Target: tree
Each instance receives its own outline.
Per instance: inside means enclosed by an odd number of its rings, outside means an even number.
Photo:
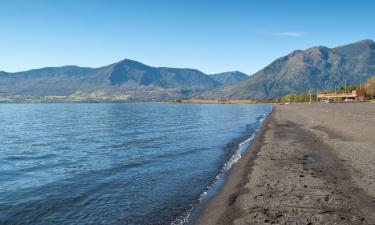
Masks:
[[[347,88],[347,92],[352,92],[352,91],[357,89],[357,87],[353,85],[349,85]]]
[[[353,91],[351,90],[355,90],[359,88],[358,87],[353,85],[348,85],[346,88],[346,92],[349,93]],[[339,91],[340,91],[344,92],[345,90],[345,86],[341,86],[340,88],[339,86]]]
[[[366,95],[368,95],[368,96],[373,98],[375,95],[375,76],[372,76],[364,85],[364,90],[365,88]]]
[[[309,102],[310,100],[310,92],[304,92],[306,93],[296,94],[289,94],[279,98],[276,100],[273,101],[276,102]],[[311,92],[311,96],[313,101],[316,100],[316,94],[312,93]]]

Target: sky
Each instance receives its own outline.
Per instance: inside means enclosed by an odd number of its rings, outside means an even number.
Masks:
[[[375,1],[315,0],[306,1],[294,0],[193,0],[186,1],[176,0],[33,0],[0,0],[0,70],[10,72],[21,71],[43,67],[71,65],[98,67],[120,61],[126,58],[139,61],[148,65],[198,69],[206,73],[214,73],[238,70],[250,75],[263,68],[279,57],[283,56],[296,49],[304,49],[319,45],[334,47],[365,39],[375,39]]]

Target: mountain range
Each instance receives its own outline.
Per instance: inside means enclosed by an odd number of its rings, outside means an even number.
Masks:
[[[237,71],[209,75],[195,69],[181,68],[153,67],[128,59],[106,66],[95,68],[73,66],[51,67],[14,73],[0,72],[0,96],[32,96],[36,97],[51,96],[89,95],[96,94],[111,96],[122,96],[121,100],[132,101],[153,101],[196,98],[209,99],[225,98],[230,99],[266,99],[279,97],[291,93],[297,93],[330,89],[347,84],[358,84],[375,74],[375,43],[371,40],[365,40],[334,48],[319,46],[303,50],[294,51],[289,54],[274,61],[263,69],[250,76]]]
[[[276,98],[291,93],[300,93],[308,91],[333,90],[339,86],[352,85],[357,85],[375,74],[375,43],[371,40],[364,40],[358,42],[334,48],[330,48],[322,46],[313,47],[303,51],[301,50],[294,51],[289,54],[274,61],[270,64],[247,79],[235,85],[227,86],[205,93],[205,97],[209,98],[219,96],[230,99],[263,99]]]

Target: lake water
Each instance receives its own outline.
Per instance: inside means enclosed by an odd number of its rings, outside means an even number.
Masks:
[[[239,157],[247,147],[249,140],[260,127],[262,119],[271,110],[271,106],[261,105],[184,105],[150,104],[0,104],[0,224],[180,224],[188,221],[191,211],[198,206],[212,185]]]

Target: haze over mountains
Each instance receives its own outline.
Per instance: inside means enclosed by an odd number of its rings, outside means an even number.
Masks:
[[[28,96],[54,96],[87,95],[95,93],[111,96],[122,96],[121,100],[148,101],[197,98],[212,99],[222,98],[233,99],[263,99],[279,97],[291,93],[299,93],[311,90],[323,90],[328,88],[332,89],[345,84],[357,84],[375,74],[375,43],[371,40],[365,40],[355,43],[334,48],[329,48],[321,46],[313,47],[303,51],[298,50],[276,60],[250,77],[237,71],[208,75],[198,70],[183,68],[151,67],[135,61],[127,59],[110,65],[98,68],[91,68],[74,66],[52,67],[14,73],[0,72],[0,96],[12,96],[17,95]]]

